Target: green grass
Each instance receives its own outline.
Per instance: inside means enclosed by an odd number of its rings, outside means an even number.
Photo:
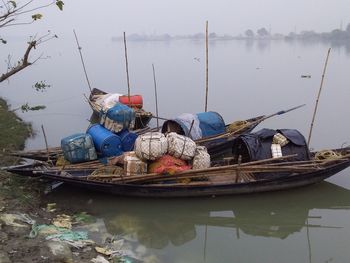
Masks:
[[[14,112],[10,111],[7,104],[4,100],[0,98],[0,167],[3,166],[12,165],[15,160],[7,155],[8,151],[21,150],[25,147],[25,140],[32,134],[31,125],[22,121]]]
[[[18,163],[19,159],[8,155],[9,151],[23,150],[25,145],[25,140],[32,135],[31,125],[22,121],[14,112],[10,111],[6,101],[0,98],[0,167],[13,165]],[[26,178],[5,172],[0,170],[0,198],[4,198],[12,201],[7,203],[12,207],[35,206],[38,200],[40,193],[42,190],[42,184],[30,178]]]

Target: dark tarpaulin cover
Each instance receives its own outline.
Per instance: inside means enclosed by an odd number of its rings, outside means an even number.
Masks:
[[[294,129],[281,129],[277,130],[267,129],[263,129],[254,133],[241,135],[234,141],[233,148],[233,154],[236,158],[240,155],[242,155],[243,162],[260,160],[272,158],[271,150],[271,146],[273,137],[276,133],[280,133],[286,137],[289,141],[289,143],[281,148],[283,156],[294,154],[297,154],[297,156],[291,159],[297,161],[308,160],[310,159],[310,155],[305,138],[300,132]]]

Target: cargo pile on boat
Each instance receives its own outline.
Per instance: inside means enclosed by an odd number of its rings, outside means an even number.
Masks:
[[[210,157],[205,147],[201,146],[197,146],[193,140],[185,136],[172,132],[166,135],[159,132],[151,132],[139,136],[136,140],[135,145],[135,153],[138,158],[148,163],[149,167],[148,169],[149,173],[166,173],[170,174],[191,169],[202,169],[210,167]]]
[[[85,133],[79,133],[66,137],[61,140],[61,146],[65,160],[72,164],[87,162],[96,160],[102,158],[108,158],[110,163],[121,165],[124,169],[124,175],[132,175],[149,173],[164,174],[171,174],[192,169],[202,169],[210,167],[210,157],[205,146],[197,146],[195,142],[191,138],[172,132],[165,134],[158,132],[151,132],[145,133],[139,136],[130,130],[134,128],[135,118],[135,114],[134,109],[116,101],[117,97],[125,103],[128,97],[124,96],[114,96],[114,94],[108,94],[99,104],[101,105],[100,122],[89,127]],[[142,103],[133,100],[132,103],[135,107],[142,107]],[[207,113],[212,116],[214,113]]]
[[[137,133],[130,131],[134,128],[135,120],[135,109],[115,100],[126,96],[115,96],[115,94],[108,94],[100,101],[101,109],[99,115],[99,122],[90,126],[85,133],[74,134],[61,140],[61,146],[65,159],[71,163],[78,163],[90,161],[100,158],[122,155],[125,152],[130,151],[134,148],[134,143],[137,137]],[[134,107],[142,107],[142,96],[141,98],[141,104],[138,104]]]
[[[107,115],[102,118],[104,123],[107,116],[107,123],[110,113],[108,114],[107,113],[110,109],[118,105],[126,105],[130,107],[133,111],[134,116],[133,121],[130,125],[130,128],[135,129],[141,129],[146,128],[148,124],[152,117],[152,113],[148,112],[143,109],[143,99],[141,95],[123,95],[116,93],[107,93],[101,90],[94,88],[91,92],[90,96],[87,99],[93,111],[93,119],[101,120],[101,115]],[[115,128],[119,129],[118,127]]]

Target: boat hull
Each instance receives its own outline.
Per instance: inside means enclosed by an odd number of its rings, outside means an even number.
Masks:
[[[48,172],[43,172],[41,177],[56,181],[61,181],[79,187],[81,187],[96,191],[123,196],[144,197],[170,198],[179,197],[195,197],[212,196],[231,195],[248,194],[273,191],[284,190],[314,184],[322,181],[345,169],[350,166],[350,161],[346,160],[323,169],[311,172],[305,173],[286,175],[271,179],[253,181],[244,183],[225,183],[202,186],[195,186],[185,185],[173,186],[165,184],[151,185],[143,185],[107,183],[103,182],[90,181],[83,177],[75,176],[64,176]]]

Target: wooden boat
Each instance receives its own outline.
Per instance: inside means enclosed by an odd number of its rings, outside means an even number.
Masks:
[[[316,159],[313,152],[311,160],[305,161],[287,161],[294,156],[287,156],[238,164],[224,164],[225,160],[216,163],[214,167],[198,170],[190,170],[172,175],[152,174],[129,176],[113,174],[89,174],[89,171],[82,169],[76,169],[68,171],[60,169],[52,169],[41,171],[35,171],[43,178],[55,181],[60,181],[65,183],[98,191],[124,196],[153,197],[191,197],[245,194],[281,190],[314,184],[323,180],[345,169],[350,166],[350,148],[331,150],[338,156],[330,159]]]
[[[135,125],[134,130],[146,128],[153,116],[151,112],[147,112],[142,109],[136,109],[135,112],[136,116],[135,121]],[[101,110],[101,105],[97,103],[96,99],[100,96],[108,94],[108,93],[103,91],[96,88],[94,88],[91,92],[89,98],[88,97],[88,102],[94,113],[96,117],[100,114]]]
[[[301,105],[287,110],[283,110],[267,116],[263,115],[238,122],[244,125],[236,125],[232,126],[235,122],[226,125],[226,132],[212,136],[203,138],[195,141],[198,145],[202,145],[206,147],[212,159],[224,156],[226,154],[232,152],[232,147],[234,139],[238,136],[245,133],[250,133],[258,124],[267,119],[277,115],[281,115],[304,106],[305,105]],[[28,159],[44,161],[49,161],[54,164],[56,163],[58,157],[62,155],[62,149],[59,147],[55,147],[53,148],[36,150],[28,151],[18,151],[10,153],[10,155]],[[158,127],[152,129],[147,127],[139,130],[133,130],[138,134],[142,134],[146,132],[154,131],[158,131]]]

